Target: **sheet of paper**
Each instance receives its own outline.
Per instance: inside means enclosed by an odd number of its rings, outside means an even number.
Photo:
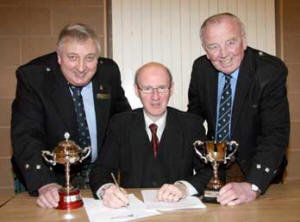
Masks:
[[[173,203],[167,202],[160,202],[156,201],[157,190],[141,190],[145,205],[146,203],[147,209],[153,209],[157,210],[166,211],[181,209],[206,208],[206,207],[199,198],[191,196],[189,196],[177,202],[171,202]]]
[[[117,222],[134,220],[134,219],[146,217],[150,216],[159,215],[160,213],[159,212],[155,210],[151,210],[147,209],[145,204],[141,201],[133,194],[129,194],[129,201],[130,205],[128,207],[124,207],[117,209],[112,209],[104,206],[101,200],[96,200],[92,198],[83,198],[84,205],[90,222]]]

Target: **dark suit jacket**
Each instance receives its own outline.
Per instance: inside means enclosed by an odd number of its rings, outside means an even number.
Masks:
[[[283,159],[289,139],[289,112],[286,88],[287,69],[281,60],[265,53],[248,47],[245,51],[245,56],[241,64],[239,74],[235,95],[232,114],[232,122],[231,131],[232,139],[238,142],[240,146],[237,155],[237,161],[246,177],[246,181],[256,184],[264,192],[270,182],[277,172],[277,170]],[[189,103],[188,108],[189,112],[199,114],[208,124],[208,138],[212,139],[215,135],[217,96],[218,72],[213,66],[206,56],[202,56],[194,62],[189,90]]]
[[[25,180],[28,191],[32,192],[36,190],[41,186],[53,182],[64,183],[62,166],[53,167],[53,171],[43,160],[41,156],[41,150],[52,150],[57,146],[60,141],[64,140],[64,133],[69,132],[71,136],[70,138],[77,143],[78,134],[76,118],[71,94],[69,88],[57,62],[57,56],[55,52],[47,55],[40,57],[17,69],[17,84],[16,97],[12,106],[12,112],[11,133],[13,149],[13,160],[17,165],[22,175]],[[113,114],[131,109],[121,86],[120,73],[117,65],[114,61],[104,58],[99,58],[97,71],[92,80],[97,126],[97,132],[98,154],[103,143],[105,134],[109,119]]]
[[[160,184],[155,181],[150,181],[143,175],[148,175],[150,171],[155,169],[148,166],[149,163],[155,166],[156,162],[149,162],[149,157],[153,158],[152,148],[145,127],[145,122],[142,108],[129,112],[116,115],[112,119],[109,127],[107,139],[104,145],[102,153],[95,163],[90,174],[90,186],[94,194],[102,185],[109,182],[113,182],[109,172],[117,173],[119,171],[121,176],[120,181],[121,186],[127,188],[155,187],[159,187],[164,183],[173,183],[178,180],[188,180],[200,193],[208,182],[212,175],[211,168],[204,165],[202,163],[196,155],[193,149],[193,142],[198,139],[205,139],[204,132],[199,116],[186,113],[172,108],[168,108],[167,115],[166,125],[159,144],[157,162],[162,165],[163,177]],[[193,176],[193,169],[198,173]]]

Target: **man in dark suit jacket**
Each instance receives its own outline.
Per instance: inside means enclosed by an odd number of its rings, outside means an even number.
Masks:
[[[198,114],[208,123],[208,139],[218,140],[217,129],[218,107],[220,107],[221,95],[223,88],[221,84],[225,85],[224,80],[229,74],[231,83],[232,103],[230,117],[230,128],[229,139],[239,142],[239,147],[236,157],[236,161],[244,178],[244,182],[234,183],[229,183],[221,189],[218,201],[224,205],[232,205],[254,200],[260,193],[265,191],[272,180],[276,175],[284,157],[289,138],[289,111],[286,90],[286,84],[287,70],[284,64],[280,59],[257,50],[247,47],[246,37],[243,25],[237,17],[228,13],[223,13],[208,18],[201,27],[200,36],[206,55],[199,58],[194,62],[189,90],[189,101],[188,110],[193,113]]]
[[[111,177],[111,171],[115,174],[120,173],[120,185],[125,188],[134,188],[161,187],[157,195],[158,200],[171,201],[177,201],[187,195],[201,193],[203,189],[212,175],[210,168],[202,164],[197,157],[193,149],[193,142],[198,139],[203,139],[205,133],[199,116],[187,113],[171,108],[167,108],[168,102],[173,90],[173,86],[171,74],[165,66],[157,63],[148,63],[140,68],[136,73],[135,84],[135,91],[144,107],[133,111],[115,115],[110,122],[107,139],[103,147],[103,151],[95,162],[90,175],[90,186],[95,196],[103,199],[104,205],[115,208],[122,207],[128,203],[126,193],[115,186]],[[153,153],[153,136],[158,137],[159,143],[158,150]],[[154,122],[157,126],[157,136],[149,129]],[[192,174],[195,169],[196,175]]]
[[[64,137],[65,132],[69,132],[71,139],[79,144],[78,126],[70,86],[82,87],[82,95],[90,138],[92,150],[91,161],[94,161],[99,153],[103,143],[108,122],[111,116],[116,113],[127,111],[131,109],[121,86],[120,74],[117,64],[112,60],[100,57],[100,43],[94,31],[82,24],[71,24],[64,28],[59,36],[57,53],[52,53],[38,58],[18,68],[17,73],[17,86],[16,97],[12,106],[12,116],[11,131],[13,150],[13,161],[25,182],[26,187],[30,194],[34,195],[38,194],[37,204],[42,207],[56,207],[58,200],[58,188],[65,183],[64,178],[64,166],[51,167],[42,159],[41,150],[53,150]],[[76,167],[79,172],[83,168],[82,164]]]

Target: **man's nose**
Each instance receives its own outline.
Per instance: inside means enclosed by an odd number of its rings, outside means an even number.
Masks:
[[[86,65],[84,60],[79,60],[77,67],[80,72],[82,72],[86,69],[85,68]]]
[[[220,53],[221,57],[226,57],[227,55],[227,50],[225,46],[221,46],[220,49]]]
[[[160,95],[157,88],[153,88],[153,91],[151,95],[153,100],[154,98],[155,100],[159,98]]]

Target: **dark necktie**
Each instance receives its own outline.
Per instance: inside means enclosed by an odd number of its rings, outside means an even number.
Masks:
[[[216,136],[217,136],[216,140],[219,141],[226,141],[230,140],[230,130],[231,112],[232,94],[231,89],[230,78],[232,78],[228,75],[225,75],[225,84],[222,93],[219,108],[219,115],[217,123],[217,131]]]
[[[150,128],[152,134],[152,138],[151,142],[154,156],[156,159],[157,155],[159,142],[158,143],[157,130],[157,125],[155,124],[150,124],[149,128]]]
[[[76,116],[78,127],[78,131],[79,139],[78,137],[79,145],[82,148],[84,148],[91,145],[90,138],[89,130],[88,127],[85,112],[84,108],[83,101],[81,94],[82,87],[80,87],[70,86],[70,87],[73,92],[73,101],[75,109]]]

